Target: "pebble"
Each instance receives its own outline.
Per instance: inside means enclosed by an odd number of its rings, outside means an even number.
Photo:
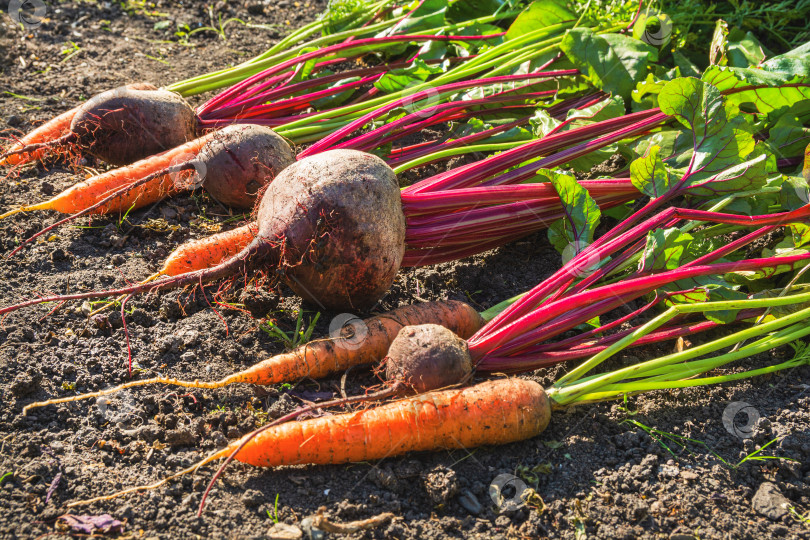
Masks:
[[[472,515],[479,515],[483,509],[482,506],[475,495],[468,489],[463,489],[457,498],[460,505]]]
[[[305,533],[310,540],[323,540],[326,536],[325,532],[321,530],[314,527],[312,517],[306,517],[300,522],[300,526],[301,530]]]
[[[752,499],[752,508],[759,514],[772,520],[777,521],[786,515],[789,511],[790,502],[780,491],[776,485],[770,482],[763,482]]]
[[[675,465],[666,464],[659,467],[659,474],[665,477],[673,477],[671,478],[677,477],[680,473],[679,468]]]
[[[303,533],[299,527],[279,522],[281,523],[276,523],[268,530],[266,538],[270,540],[295,540],[303,537]]]

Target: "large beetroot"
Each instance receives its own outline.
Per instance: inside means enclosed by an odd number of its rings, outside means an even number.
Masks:
[[[352,150],[334,150],[303,159],[284,170],[270,186],[261,201],[258,212],[259,234],[253,245],[276,245],[284,241],[282,267],[291,288],[302,297],[328,308],[367,307],[374,304],[391,285],[404,255],[405,218],[401,208],[398,184],[395,174],[382,160],[369,154]]]

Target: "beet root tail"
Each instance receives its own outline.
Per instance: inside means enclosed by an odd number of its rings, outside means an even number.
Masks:
[[[243,270],[256,259],[261,258],[269,254],[271,246],[265,242],[261,242],[257,240],[229,259],[214,267],[182,274],[158,282],[146,282],[122,288],[73,294],[47,296],[29,300],[0,309],[0,316],[28,307],[49,302],[56,302],[60,303],[72,300],[84,300],[106,298],[111,296],[134,295],[180,288],[190,285],[202,284],[235,274]]]

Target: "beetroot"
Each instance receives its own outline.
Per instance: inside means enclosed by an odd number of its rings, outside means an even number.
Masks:
[[[289,286],[303,298],[328,309],[363,309],[371,306],[388,290],[398,271],[404,254],[405,220],[400,201],[400,192],[395,174],[380,158],[356,150],[333,150],[303,159],[284,170],[270,185],[263,197],[258,210],[259,233],[254,245],[283,243],[278,250],[282,257],[281,266]]]
[[[179,94],[145,85],[138,85],[134,87],[121,87],[96,95],[81,106],[73,118],[70,128],[72,139],[84,151],[106,162],[116,165],[124,165],[177,146],[195,138],[197,129],[196,113]]]
[[[466,341],[443,326],[432,324],[402,327],[390,347],[385,361],[386,379],[390,382],[401,382],[412,391],[420,393],[461,383],[472,374],[473,366]]]
[[[295,162],[295,155],[286,140],[267,127],[248,124],[226,126],[208,143],[199,152],[198,161],[205,167],[202,185],[217,201],[234,208],[253,208],[262,189],[268,184],[283,170]]]

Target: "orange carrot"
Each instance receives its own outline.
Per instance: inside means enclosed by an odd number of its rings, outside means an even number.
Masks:
[[[125,389],[158,383],[191,388],[217,389],[235,383],[267,385],[296,381],[306,377],[319,378],[348,369],[353,366],[377,362],[386,356],[390,345],[404,326],[426,324],[440,324],[465,339],[473,335],[485,323],[476,310],[464,302],[449,300],[404,306],[381,315],[344,325],[340,337],[314,341],[295,350],[270,357],[245,370],[214,382],[177,380],[173,378],[163,377],[132,381],[110,389],[64,398],[59,398],[31,404],[24,408],[24,413],[33,408],[99,397],[115,393]]]
[[[516,378],[487,381],[467,388],[431,392],[354,413],[327,416],[277,425],[258,435],[236,454],[235,459],[256,466],[274,466],[300,464],[335,464],[380,459],[410,452],[475,447],[488,444],[503,444],[533,437],[541,433],[548,424],[551,414],[550,403],[542,386],[535,382]],[[238,445],[239,440],[221,452],[220,456],[227,455]]]
[[[205,269],[216,265],[238,253],[254,240],[258,232],[258,223],[252,222],[234,229],[190,241],[181,245],[169,255],[157,275],[174,276],[189,272]]]
[[[9,165],[17,165],[43,159],[49,154],[64,153],[77,143],[79,139],[74,131],[76,121],[86,120],[86,116],[96,117],[99,112],[91,107],[94,101],[98,101],[99,96],[109,95],[114,96],[130,91],[157,91],[156,87],[149,83],[140,82],[126,85],[117,89],[105,92],[70,110],[46,122],[20,139],[14,144],[0,152],[0,166]],[[152,139],[155,139],[155,133],[150,133]],[[165,147],[176,147],[175,143]],[[141,125],[148,130],[149,126]]]
[[[0,219],[22,212],[41,210],[52,210],[69,214],[79,212],[95,204],[111,194],[144,177],[170,167],[174,163],[196,153],[214,137],[215,133],[211,133],[155,156],[150,157],[121,168],[112,170],[78,183],[50,199],[41,203],[25,206],[1,215]],[[131,191],[127,191],[92,212],[98,214],[113,212],[124,212],[156,202],[170,194],[185,191],[185,187],[175,185],[175,177],[170,174],[157,176],[151,181]]]
[[[258,226],[255,221],[231,230],[207,236],[184,243],[172,252],[165,261],[161,269],[139,283],[148,283],[163,276],[175,276],[186,273],[211,268],[237,254],[254,240],[258,232]],[[94,315],[116,304],[116,301],[112,301],[93,311],[89,316]],[[117,302],[123,301],[126,295],[117,298]]]
[[[140,491],[154,489],[173,479],[195,471],[205,464],[227,456],[238,449],[235,459],[256,466],[275,466],[301,464],[336,464],[381,459],[415,451],[468,448],[491,444],[504,444],[527,439],[541,434],[550,422],[552,407],[545,390],[537,382],[516,378],[486,381],[467,388],[434,391],[360,411],[274,425],[260,433],[250,433],[188,468],[151,485],[134,487],[114,494],[71,503],[67,507],[93,503]]]
[[[72,120],[81,107],[76,107],[50,120],[24,136],[16,143],[0,154],[9,153],[6,157],[0,160],[0,166],[11,165],[18,165],[33,161],[42,159],[49,150],[47,147],[41,147],[26,153],[15,153],[30,145],[45,143],[56,140],[70,133],[70,128]]]

